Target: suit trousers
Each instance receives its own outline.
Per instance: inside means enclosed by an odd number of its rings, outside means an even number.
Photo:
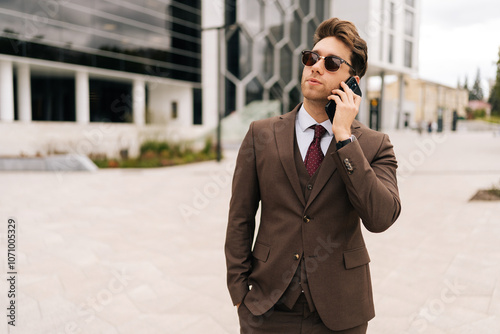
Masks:
[[[253,315],[243,303],[239,306],[238,311],[240,326],[240,334],[338,334],[366,334],[368,323],[362,325],[354,328],[340,331],[333,331],[326,327],[316,311],[312,312],[310,310],[305,296],[302,294],[291,310],[285,306],[277,304],[272,309],[260,316]]]

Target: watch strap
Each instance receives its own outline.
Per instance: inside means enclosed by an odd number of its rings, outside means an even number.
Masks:
[[[336,149],[338,150],[343,147],[352,142],[356,140],[356,137],[353,135],[351,135],[351,137],[345,140],[337,142],[336,145]]]

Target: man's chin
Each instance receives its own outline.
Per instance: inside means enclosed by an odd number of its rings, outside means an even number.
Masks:
[[[304,97],[304,103],[305,101],[307,105],[308,104],[318,106],[325,106],[328,102],[330,100],[323,98],[309,98],[305,96]]]

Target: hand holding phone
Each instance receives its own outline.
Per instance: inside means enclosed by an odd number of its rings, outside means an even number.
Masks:
[[[351,76],[345,83],[353,92],[361,97],[362,93],[355,77]],[[329,100],[325,107],[325,110],[331,122],[333,123],[333,119],[335,114],[336,106],[336,104],[334,100]],[[343,90],[341,87],[339,89]]]

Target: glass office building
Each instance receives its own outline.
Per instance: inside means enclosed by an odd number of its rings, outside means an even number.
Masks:
[[[201,96],[201,0],[88,0],[84,1],[70,0],[49,1],[45,0],[5,0],[0,2],[0,55],[11,56],[13,84],[13,120],[20,120],[18,95],[20,69],[23,63],[29,65],[29,82],[31,94],[31,120],[62,121],[75,121],[78,117],[79,78],[71,66],[94,68],[82,79],[89,84],[82,92],[88,96],[88,117],[89,121],[133,122],[133,112],[130,101],[134,90],[134,81],[131,77],[141,78],[144,98],[144,114],[147,109],[150,95],[147,91],[152,82],[162,82],[161,79],[177,80],[192,84],[192,105],[199,105]],[[201,122],[201,109],[197,107],[197,111],[193,116],[193,123]],[[8,65],[3,65],[4,71],[9,72]],[[123,75],[105,75],[118,72]],[[27,64],[23,59],[32,59]],[[4,116],[10,112],[2,111]],[[45,64],[60,64],[54,66]]]
[[[225,25],[236,25],[238,29],[228,29],[226,33],[226,58],[227,70],[225,74],[226,99],[225,104],[226,113],[241,109],[244,105],[256,100],[281,100],[283,113],[291,111],[301,100],[300,80],[303,66],[300,61],[300,52],[305,49],[312,48],[314,31],[321,21],[329,17],[329,9],[330,1],[320,0],[280,0],[273,1],[251,0],[226,0],[225,13]]]

